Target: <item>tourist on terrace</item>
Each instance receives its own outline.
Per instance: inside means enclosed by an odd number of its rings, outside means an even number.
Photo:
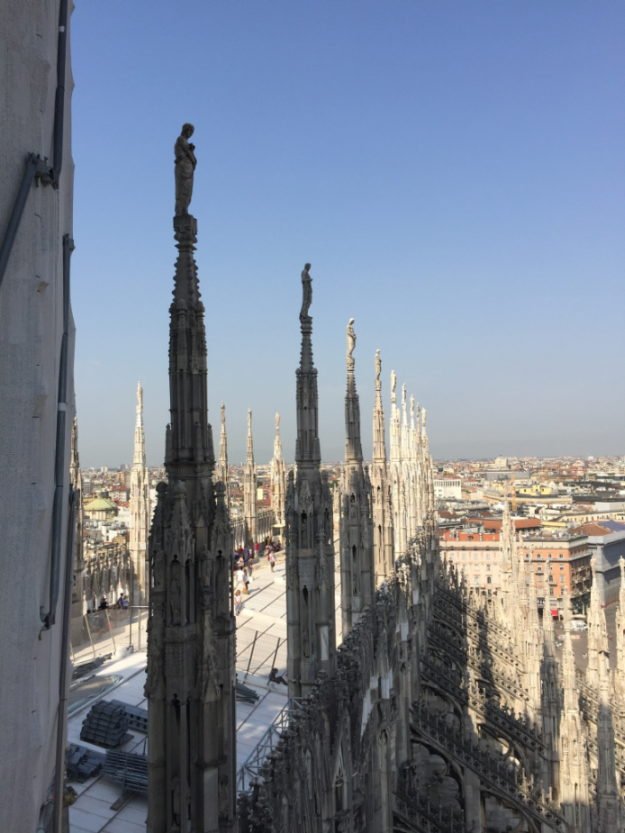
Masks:
[[[282,675],[278,675],[278,669],[275,667],[273,667],[269,675],[269,682],[281,684],[288,685],[287,681]]]

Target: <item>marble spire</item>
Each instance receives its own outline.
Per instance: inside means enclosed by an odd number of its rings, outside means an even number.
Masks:
[[[286,469],[283,457],[280,427],[280,414],[276,412],[275,417],[275,428],[273,454],[270,469],[271,499],[271,504],[273,512],[273,525],[281,536],[283,532],[285,523],[286,479]]]
[[[407,540],[413,540],[417,534],[418,520],[418,481],[416,421],[416,403],[415,398],[412,394],[409,399],[409,421],[407,427],[406,459],[405,468],[407,475]]]
[[[246,462],[243,477],[243,488],[245,531],[245,545],[253,551],[257,536],[257,519],[256,500],[257,482],[254,455],[252,420],[252,411],[248,408],[247,419],[247,447]]]
[[[597,814],[597,833],[611,833],[622,830],[621,826],[623,813],[622,802],[619,792],[619,779],[617,774],[613,708],[613,701],[610,682],[609,659],[606,639],[602,650],[598,656],[598,709],[596,742],[597,752],[597,771],[596,792]]]
[[[386,466],[387,460],[384,411],[383,406],[381,373],[382,375],[382,362],[380,349],[378,348],[375,354],[374,366],[375,372],[375,393],[373,417],[373,433],[372,458],[375,463],[380,463]]]
[[[563,641],[561,659],[562,709],[559,725],[559,786],[558,797],[563,813],[572,833],[585,833],[590,830],[589,781],[586,728],[579,709],[579,692],[576,678],[575,663],[571,633],[571,618],[570,599],[565,591],[563,598]]]
[[[134,597],[131,601],[135,604],[146,600],[149,594],[148,583],[147,552],[150,521],[151,517],[150,504],[149,478],[146,460],[143,414],[143,388],[139,381],[136,393],[136,415],[134,437],[133,461],[130,473],[130,492],[129,507],[130,513],[129,536],[129,551],[134,573]]]
[[[621,557],[619,560],[620,578],[618,607],[615,618],[615,636],[616,662],[614,671],[616,692],[619,697],[625,699],[625,558]]]
[[[607,632],[605,616],[601,604],[596,565],[593,559],[592,568],[592,582],[590,594],[590,601],[587,616],[588,631],[587,644],[588,661],[586,671],[586,680],[589,685],[596,685],[600,669],[600,655],[603,651],[607,651]]]
[[[555,643],[555,634],[551,610],[546,595],[542,618],[543,638],[542,642],[543,656],[541,668],[542,690],[541,708],[542,712],[542,733],[544,745],[544,786],[554,792],[558,790],[559,734],[559,726],[561,715],[561,691],[559,673],[559,666],[556,658]]]
[[[400,482],[399,497],[400,506],[399,510],[400,540],[401,552],[405,553],[408,548],[408,508],[409,476],[409,446],[406,385],[402,383],[401,394],[401,414],[399,432],[399,454],[400,458],[399,467],[399,478]]]
[[[343,639],[361,617],[364,610],[373,603],[374,583],[370,494],[370,485],[364,469],[360,435],[360,418],[359,399],[356,387],[354,350],[356,342],[353,319],[349,319],[347,331],[345,419],[346,431],[345,458],[341,475],[341,513],[340,538],[342,633]]]
[[[543,636],[538,614],[538,602],[535,577],[528,569],[527,574],[527,592],[526,617],[524,630],[525,638],[525,664],[527,687],[529,696],[528,705],[531,717],[538,726],[542,722],[542,670]]]
[[[563,694],[563,712],[579,715],[579,694],[576,676],[575,663],[571,633],[572,614],[571,609],[571,601],[568,593],[564,589],[562,602],[563,614],[563,632],[561,662],[561,675]]]
[[[303,298],[300,314],[301,340],[300,364],[296,372],[296,398],[297,432],[295,459],[296,473],[290,475],[287,490],[286,562],[287,568],[287,631],[289,696],[299,698],[310,693],[320,672],[330,674],[334,671],[336,648],[334,589],[334,557],[332,537],[332,501],[326,477],[322,475],[320,465],[320,446],[318,434],[318,407],[317,374],[312,355],[312,318],[309,313],[312,297],[312,280],[310,274],[310,264],[306,264],[301,274]]]
[[[372,462],[369,470],[371,487],[374,574],[376,586],[390,577],[394,567],[393,536],[393,521],[391,495],[386,449],[384,412],[383,408],[381,375],[382,371],[382,362],[379,348],[375,355],[375,394],[373,414],[373,425]]]
[[[297,432],[295,457],[299,467],[314,470],[319,468],[321,461],[320,446],[318,434],[318,412],[317,371],[314,365],[312,347],[312,318],[308,313],[312,300],[312,279],[310,275],[310,264],[306,264],[302,273],[302,281],[303,299],[300,314],[301,340],[300,365],[296,372]]]
[[[353,325],[355,320],[351,318],[348,323],[346,330],[347,349],[346,356],[347,380],[345,402],[345,422],[346,428],[345,461],[362,465],[363,457],[361,444],[359,399],[356,388],[354,351],[356,343],[356,335]]]
[[[229,474],[228,451],[228,444],[226,422],[226,405],[222,403],[220,409],[220,434],[219,457],[215,473],[214,481],[223,483],[226,506],[230,506]]]
[[[618,781],[616,770],[613,706],[614,700],[613,681],[610,674],[609,645],[605,613],[601,605],[595,564],[593,562],[593,578],[588,616],[588,630],[586,683],[597,692],[598,705],[596,742],[597,748],[597,771],[596,794],[598,820],[597,833],[607,833],[614,830],[620,830],[622,808],[617,785]]]
[[[423,469],[423,524],[427,520],[431,521],[434,515],[435,507],[435,503],[433,479],[433,467],[429,444],[429,438],[427,430],[427,411],[425,407],[420,407],[420,434],[421,458]]]
[[[400,443],[400,454],[403,463],[409,459],[409,443],[408,406],[408,398],[406,385],[402,383],[401,394],[401,420]]]
[[[405,532],[406,530],[403,495],[403,483],[401,459],[401,419],[400,410],[397,404],[397,376],[394,370],[391,370],[391,406],[390,429],[390,475],[393,516],[394,544],[395,558],[405,554],[406,548]]]
[[[231,594],[231,570],[232,536],[221,482],[213,488],[212,476],[214,464],[211,429],[208,420],[206,343],[204,316],[194,256],[197,234],[197,220],[188,213],[195,156],[193,147],[187,142],[193,128],[186,124],[176,145],[177,189],[174,229],[178,253],[170,312],[169,373],[171,423],[167,431],[166,454],[167,482],[157,485],[158,498],[150,536],[150,616],[148,630],[148,671],[146,689],[148,700],[148,833],[233,833],[236,829],[236,793],[234,623]]]
[[[512,580],[513,570],[509,504],[507,498],[503,504],[500,538],[500,574],[501,588],[494,600],[494,604],[497,611],[497,618],[502,625],[511,616],[513,611],[511,600],[515,599],[512,588]],[[509,622],[510,626],[514,627],[513,622]]]

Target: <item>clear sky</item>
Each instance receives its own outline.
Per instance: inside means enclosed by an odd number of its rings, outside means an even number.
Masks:
[[[191,209],[200,226],[197,261],[207,316],[209,413],[218,440],[219,404],[226,402],[231,463],[244,459],[247,407],[254,409],[256,462],[271,457],[274,411],[281,411],[285,457],[294,455],[295,369],[299,360],[300,269],[312,262],[315,363],[319,371],[320,435],[323,459],[339,460],[344,448],[345,324],[354,316],[358,341],[355,354],[365,456],[370,453],[374,351],[381,347],[387,417],[390,369],[428,409],[431,444],[436,457],[625,453],[625,3],[583,0],[454,0],[270,0],[188,0],[184,4],[161,0],[77,0],[72,22],[76,250],[72,262],[73,304],[77,326],[76,379],[81,461],[84,466],[131,462],[136,380],[144,382],[148,462],[162,463],[168,410],[168,313],[176,252],[173,239],[173,144],[184,121],[193,122],[198,163]]]

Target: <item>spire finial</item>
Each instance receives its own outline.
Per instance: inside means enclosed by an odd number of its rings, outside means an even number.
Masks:
[[[362,452],[360,436],[360,423],[359,400],[357,392],[355,376],[355,360],[353,354],[356,344],[356,336],[354,328],[354,318],[350,318],[346,328],[346,351],[347,387],[345,405],[346,433],[346,461],[362,461]]]
[[[319,465],[321,459],[318,435],[318,411],[317,372],[313,363],[312,340],[312,317],[308,314],[312,300],[312,279],[310,275],[311,263],[306,263],[301,274],[302,290],[302,305],[299,313],[301,337],[300,365],[296,371],[297,383],[297,421],[296,462]]]
[[[346,359],[347,367],[348,371],[353,373],[355,364],[353,354],[356,344],[356,336],[354,328],[354,318],[350,318],[346,328],[346,342],[347,340]]]
[[[379,347],[376,350],[374,363],[375,367],[375,388],[376,392],[381,392],[381,376],[382,368],[381,351]]]
[[[194,172],[197,162],[195,154],[195,145],[188,141],[194,133],[194,126],[188,122],[182,126],[180,135],[177,139],[174,147],[175,161],[175,217],[188,215],[188,208],[192,197]]]
[[[302,299],[302,305],[300,313],[300,321],[303,323],[305,319],[310,319],[309,310],[312,303],[312,280],[310,273],[311,263],[306,263],[301,274],[303,298]]]
[[[252,426],[252,410],[248,408],[247,417],[247,460],[248,464],[254,465],[253,437]]]

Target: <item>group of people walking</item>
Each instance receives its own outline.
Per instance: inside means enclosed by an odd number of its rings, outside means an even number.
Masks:
[[[261,550],[261,545],[257,543],[253,549],[249,547],[239,549],[233,555],[234,612],[237,616],[242,609],[244,597],[248,596],[253,589],[254,581],[254,569],[258,562]],[[276,564],[276,552],[280,546],[275,544],[268,538],[262,546],[264,555],[273,574]]]

